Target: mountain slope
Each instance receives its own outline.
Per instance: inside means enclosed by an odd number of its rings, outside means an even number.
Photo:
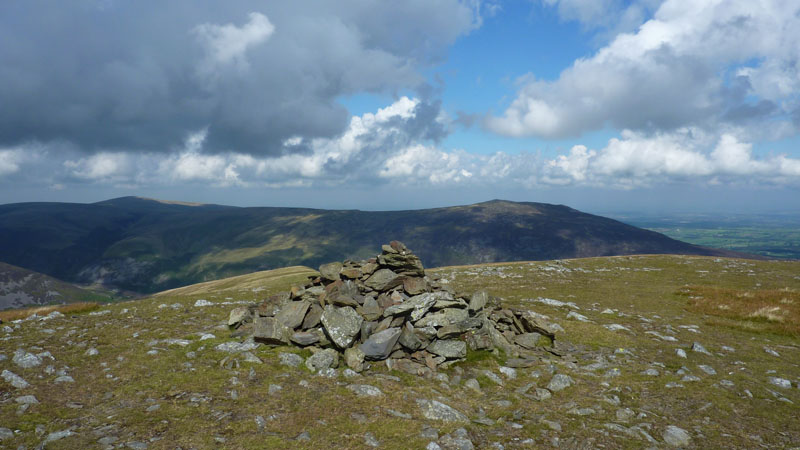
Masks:
[[[107,295],[84,289],[48,276],[18,267],[0,262],[0,310],[12,308],[20,308],[35,305],[43,305],[61,303],[72,303],[82,301],[94,301],[110,299]]]
[[[132,197],[126,197],[93,204],[24,203],[0,205],[0,258],[6,262],[71,281],[102,284],[140,292],[153,292],[223,277],[293,265],[317,266],[326,261],[365,258],[384,241],[401,240],[416,252],[427,267],[505,261],[536,260],[630,254],[668,254],[727,255],[732,253],[698,247],[610,219],[583,213],[565,206],[536,203],[519,203],[497,200],[473,205],[422,210],[373,212],[353,210],[323,210],[296,208],[248,208],[168,202]]]

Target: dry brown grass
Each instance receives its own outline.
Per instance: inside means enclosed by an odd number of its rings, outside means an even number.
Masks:
[[[0,311],[0,319],[4,322],[28,318],[34,314],[41,316],[46,315],[54,311],[57,311],[63,314],[71,314],[90,311],[99,307],[98,303],[90,302],[80,302],[61,305],[52,305],[12,310]]]
[[[695,312],[742,322],[741,327],[749,329],[756,328],[781,334],[796,336],[800,336],[800,291],[787,289],[741,290],[714,287],[692,286],[681,291],[681,295],[687,295],[690,309]]]

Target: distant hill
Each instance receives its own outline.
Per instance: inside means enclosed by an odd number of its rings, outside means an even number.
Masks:
[[[149,293],[224,277],[295,265],[316,267],[323,262],[370,257],[381,244],[394,239],[403,241],[421,257],[426,267],[507,261],[538,260],[632,254],[678,254],[735,256],[735,253],[695,246],[607,218],[587,214],[565,206],[496,200],[472,205],[421,210],[373,212],[354,210],[331,210],[257,207],[247,208],[162,201],[135,197],[125,197],[92,204],[49,203],[24,203],[0,205],[0,260],[72,282],[103,285],[144,293]]]
[[[69,303],[84,301],[94,301],[111,299],[108,295],[79,287],[42,274],[8,264],[0,262],[0,310],[14,308],[19,308],[37,305],[43,305]]]

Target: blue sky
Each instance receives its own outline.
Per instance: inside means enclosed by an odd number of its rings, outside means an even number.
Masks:
[[[471,203],[496,198],[565,204],[592,212],[644,210],[649,212],[692,211],[729,212],[792,211],[800,207],[800,5],[795,1],[769,0],[473,0],[409,1],[398,4],[360,0],[303,3],[245,0],[226,2],[177,0],[172,2],[106,0],[75,2],[9,0],[0,9],[0,202],[39,201],[91,202],[125,195],[242,205],[377,209],[409,209]]]

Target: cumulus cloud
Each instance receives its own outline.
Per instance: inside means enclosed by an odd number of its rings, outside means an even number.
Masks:
[[[17,150],[0,150],[0,176],[11,174],[19,171],[22,157],[22,153]]]
[[[361,0],[286,2],[193,0],[118,2],[80,2],[7,0],[0,5],[0,147],[13,147],[30,142],[67,143],[82,153],[136,152],[142,154],[175,151],[188,133],[207,128],[204,152],[274,155],[287,151],[282,142],[297,135],[307,140],[338,137],[348,126],[349,112],[338,102],[342,96],[366,92],[390,94],[419,86],[424,82],[423,70],[443,60],[451,43],[480,25],[481,2],[452,0],[439,1],[413,0],[397,3],[365,2]]]
[[[543,80],[531,75],[521,78],[518,93],[503,114],[486,119],[487,128],[497,133],[510,136],[539,136],[549,138],[575,136],[607,126],[642,131],[669,131],[690,125],[716,129],[726,122],[743,122],[754,118],[756,128],[767,119],[791,124],[790,115],[798,105],[795,94],[800,86],[800,70],[796,49],[800,47],[800,3],[783,0],[732,0],[723,2],[711,0],[665,0],[651,18],[632,33],[622,33],[590,57],[578,59],[555,80]],[[561,0],[559,8],[573,8],[575,13],[593,17],[600,4]]]

